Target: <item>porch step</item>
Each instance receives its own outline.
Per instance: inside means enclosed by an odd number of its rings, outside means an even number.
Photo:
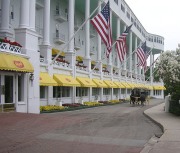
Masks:
[[[0,112],[11,112],[15,111],[15,105],[13,104],[3,104],[1,105],[0,106]]]

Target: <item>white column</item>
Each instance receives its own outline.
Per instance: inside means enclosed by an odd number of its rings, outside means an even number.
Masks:
[[[140,82],[141,80],[141,75],[142,77],[141,72],[141,66],[137,67],[137,72],[140,78]],[[139,62],[139,58],[137,56],[137,64]],[[143,44],[140,42],[139,42],[138,46],[141,45]]]
[[[115,50],[116,54],[115,54],[117,59],[117,63],[118,71],[119,79],[121,79],[121,65],[120,60],[118,54],[116,50],[116,47]],[[116,34],[117,40],[119,38],[121,34],[120,33],[120,18],[117,18],[117,36]]]
[[[153,72],[152,74],[153,68],[153,64],[152,66],[153,60],[153,55],[151,50],[150,55],[150,84],[153,85]],[[150,92],[150,96],[153,96],[153,91],[155,90],[151,90]]]
[[[69,30],[68,36],[69,40],[74,34],[74,12],[75,14],[74,9],[75,5],[74,7],[75,0],[69,0],[69,7],[68,12],[69,10],[68,17],[68,24],[69,22],[68,27],[68,32]],[[72,39],[69,44],[67,52],[68,51],[69,52],[73,52],[74,50],[74,39]]]
[[[137,77],[137,55],[138,54],[134,53],[134,69],[135,71],[134,72]],[[135,49],[137,49],[137,36],[135,36]]]
[[[99,34],[97,36],[98,50],[97,57],[97,61],[101,63],[96,63],[98,64],[97,68],[98,66],[100,73],[101,71],[101,79],[102,77],[102,63],[100,61],[102,60],[101,56],[102,56],[101,52],[102,48],[101,43],[101,38]],[[101,5],[98,10],[99,13],[101,10]],[[99,1],[98,3],[98,7],[100,5],[101,1]],[[99,96],[102,97],[103,97],[103,95]],[[103,94],[103,91],[102,92]],[[102,100],[102,99],[101,98],[101,100]]]
[[[75,7],[75,0],[69,0],[68,9],[68,40],[70,40],[74,34],[74,21],[75,9],[74,11]],[[70,66],[74,67],[73,68],[72,72],[72,76],[75,77],[76,75],[76,68],[75,64],[76,60],[75,59],[74,44],[74,39],[72,39],[69,44],[68,47],[66,54],[66,59],[70,62]],[[76,97],[76,87],[73,87],[72,90],[72,103],[77,99],[75,99]]]
[[[86,41],[85,46],[85,55],[88,60],[90,57],[90,24],[89,19],[85,25],[85,43]],[[88,19],[90,15],[90,0],[86,0],[85,7],[85,19]]]
[[[101,37],[98,35],[100,34],[97,35],[98,43],[97,41],[98,45],[98,49],[97,60],[101,63],[98,63],[98,65],[97,68],[98,66],[100,73],[101,71],[101,80],[102,78],[102,63],[99,61],[103,60],[101,58]],[[103,88],[100,88],[100,93],[99,91],[100,95],[100,100],[104,99],[103,98]],[[98,10],[99,13],[101,10],[101,5]],[[99,1],[98,3],[98,7],[100,5],[101,1]]]
[[[127,62],[126,58],[128,57],[126,55],[128,54],[125,54],[123,64],[123,70],[126,70],[126,63],[127,65],[126,61]],[[124,27],[123,30],[124,28],[123,32],[126,30],[126,26],[124,24]]]
[[[35,30],[35,9],[36,5],[35,7],[36,3],[35,4],[36,1],[35,0],[31,0],[30,3],[30,18],[29,16],[30,20],[30,29]]]
[[[10,8],[9,9],[10,5],[10,0],[1,0],[1,12],[2,10],[1,15],[1,30],[9,30],[9,20],[10,16],[9,12]]]
[[[30,14],[29,16],[30,13],[30,9],[29,11],[30,7],[29,8],[30,4],[29,0],[21,0],[20,11],[20,19],[19,28],[28,28],[29,26],[29,18]]]
[[[153,64],[153,57],[152,52],[151,50],[150,57],[150,81],[152,86],[153,80],[153,74],[152,73],[153,67],[152,62]]]
[[[113,48],[110,54],[109,53],[108,65],[112,65],[112,56]],[[111,29],[112,29],[112,11],[110,9],[110,21]],[[112,30],[111,30],[111,31],[112,31]]]
[[[117,18],[117,36],[116,34],[117,40],[120,36],[120,18]],[[120,59],[119,61],[118,53],[116,51],[117,62],[117,66],[119,69],[120,63]]]
[[[130,34],[129,41],[129,70],[131,74],[131,79],[132,77],[132,55],[133,57],[132,52],[132,31],[130,31],[129,36]]]
[[[41,44],[45,45],[49,45],[50,44],[49,40],[50,30],[50,0],[44,0],[44,15],[43,20],[44,18],[43,23],[43,28],[44,26],[43,31],[43,43]]]
[[[99,33],[97,36],[98,40],[97,44],[98,42],[98,49],[97,60],[100,61],[101,59],[101,37],[99,35]],[[99,13],[101,10],[101,5],[98,10]],[[99,0],[98,4],[99,6],[101,2]]]
[[[142,67],[142,76],[145,77],[145,74],[144,67]],[[143,79],[143,81],[144,81],[144,80]]]

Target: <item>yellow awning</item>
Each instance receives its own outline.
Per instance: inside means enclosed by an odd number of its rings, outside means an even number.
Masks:
[[[132,83],[127,83],[131,88],[135,88],[136,86]]]
[[[115,81],[114,80],[114,84],[115,84],[120,88],[125,88],[125,87],[121,82]]]
[[[97,63],[95,61],[91,61],[91,64],[94,65]]]
[[[167,89],[163,86],[160,86],[157,85],[153,86],[153,89],[156,90],[165,90]]]
[[[60,74],[54,74],[53,76],[54,80],[58,83],[59,86],[79,86],[80,87],[81,86],[79,82],[74,78],[71,76]]]
[[[21,72],[27,72],[31,73],[34,72],[34,68],[33,67],[29,61],[29,60],[23,57],[15,55],[3,53],[0,53],[0,70],[16,71]]]
[[[135,87],[133,88],[139,88],[141,86],[139,84],[135,83],[134,84]]]
[[[163,90],[167,90],[166,89],[163,85]]]
[[[153,89],[156,90],[161,90],[159,86],[153,86]]]
[[[137,88],[142,88],[141,84],[136,84],[137,86]]]
[[[153,90],[153,86],[149,85],[147,85],[147,87],[149,90]]]
[[[93,82],[98,86],[96,87],[107,88],[109,87],[102,81],[104,80],[97,79],[93,79]]]
[[[83,61],[83,57],[81,56],[76,56],[76,61],[82,62]]]
[[[147,87],[143,84],[140,84],[141,88],[145,88]]]
[[[52,48],[52,55],[56,55],[60,52],[61,52],[60,55],[61,56],[65,56],[65,53],[64,52],[54,48]]]
[[[117,85],[112,82],[114,81],[108,80],[104,80],[105,84],[110,88],[118,88],[118,86]]]
[[[127,84],[129,83],[123,82],[121,83],[126,87],[124,88],[131,89],[132,87]]]
[[[102,67],[105,68],[108,66],[105,64],[103,64]]]
[[[56,81],[47,73],[43,72],[40,73],[40,79],[39,77],[40,82],[40,86],[57,86],[58,85]]]
[[[82,87],[97,87],[97,86],[90,78],[84,77],[77,77],[76,80],[80,83]]]

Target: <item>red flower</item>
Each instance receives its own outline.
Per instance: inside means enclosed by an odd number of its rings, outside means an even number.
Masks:
[[[17,47],[22,47],[19,43],[15,42],[12,42],[5,37],[4,39],[0,39],[0,42],[9,43],[10,45],[19,46]]]
[[[22,47],[19,43],[15,42],[10,42],[10,46],[11,45]]]
[[[9,43],[12,42],[5,37],[3,40],[4,43]]]

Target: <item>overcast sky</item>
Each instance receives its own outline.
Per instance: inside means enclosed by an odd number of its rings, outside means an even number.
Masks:
[[[125,0],[138,19],[144,27],[149,33],[156,34],[164,37],[165,41],[164,50],[174,50],[178,47],[178,43],[180,43],[180,0],[170,0],[172,1],[164,0]]]

